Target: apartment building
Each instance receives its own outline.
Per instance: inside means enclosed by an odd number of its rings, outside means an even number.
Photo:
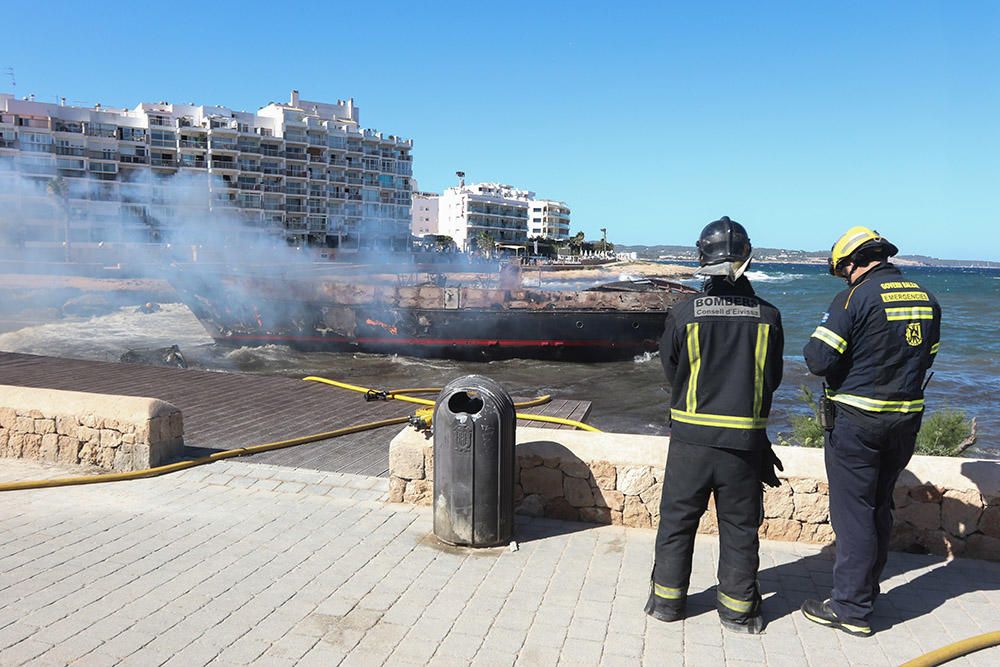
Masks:
[[[351,99],[328,103],[304,100],[293,90],[288,103],[271,103],[252,113],[224,107],[188,104],[142,103],[131,109],[68,106],[0,95],[0,203],[7,218],[18,221],[18,241],[39,243],[159,241],[170,221],[197,219],[225,234],[227,241],[238,242],[241,236],[276,236],[292,244],[335,247],[347,250],[378,248],[404,250],[409,247],[411,213],[412,141],[361,127],[358,108]]]
[[[458,186],[446,189],[438,199],[438,233],[452,237],[459,248],[467,251],[477,249],[477,239],[486,234],[496,243],[524,243],[527,239],[529,202],[534,196],[533,192],[518,189],[506,184],[484,183],[465,185],[463,180]]]
[[[414,191],[412,195],[412,206],[411,233],[415,236],[421,236],[438,234],[439,224],[439,195],[435,193]]]
[[[528,237],[540,237],[560,241],[568,239],[570,234],[570,210],[565,202],[552,200],[537,199],[530,201],[530,207],[528,225]]]

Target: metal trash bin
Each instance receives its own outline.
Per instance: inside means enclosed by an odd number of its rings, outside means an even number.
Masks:
[[[514,510],[513,490],[515,479],[515,436],[516,418],[513,400],[505,389],[492,379],[478,375],[468,375],[449,382],[438,396],[434,410],[434,498],[434,536],[449,544],[465,546],[484,547],[509,543],[512,537]]]

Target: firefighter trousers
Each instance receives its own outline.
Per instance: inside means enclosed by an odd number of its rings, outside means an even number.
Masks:
[[[662,603],[683,610],[690,577],[695,537],[700,519],[707,508],[710,494],[714,494],[718,520],[720,553],[718,570],[717,609],[723,618],[741,623],[759,613],[760,599],[757,583],[759,560],[758,529],[761,521],[762,495],[760,476],[762,452],[734,450],[689,444],[671,439],[665,471],[656,544],[652,591]]]
[[[887,415],[883,418],[867,417],[863,424],[853,420],[838,407],[834,428],[827,432],[824,455],[828,479],[831,522],[836,538],[833,578],[830,606],[844,622],[866,625],[879,591],[879,580],[887,560],[892,524],[892,493],[899,476],[912,456],[921,420],[921,415]]]

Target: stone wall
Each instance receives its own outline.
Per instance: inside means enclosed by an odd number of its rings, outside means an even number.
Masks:
[[[138,470],[159,465],[178,453],[183,446],[183,423],[180,411],[171,404],[156,399],[95,394],[0,385],[0,457],[18,458],[76,464],[89,464],[116,471]]]
[[[662,437],[590,433],[520,427],[517,436],[518,475],[515,490],[516,511],[521,514],[654,529],[658,522],[663,470],[670,439]],[[901,477],[895,495],[897,507],[893,546],[897,549],[1000,560],[1000,466],[997,462],[917,456]],[[835,538],[830,524],[828,490],[822,450],[791,447],[774,448],[785,465],[781,487],[766,490],[764,497],[764,520],[760,529],[761,538],[827,544]],[[434,467],[432,441],[409,429],[396,436],[390,447],[390,501],[423,504],[432,503]],[[698,531],[712,534],[719,531],[712,499]]]

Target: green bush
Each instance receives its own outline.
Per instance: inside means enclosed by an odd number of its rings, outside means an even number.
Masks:
[[[963,411],[949,409],[945,409],[925,416],[916,443],[916,453],[921,454],[939,456],[957,456],[974,441],[974,426],[972,420],[968,419]]]
[[[824,430],[819,421],[819,408],[815,397],[811,389],[805,385],[800,385],[798,399],[810,408],[811,415],[795,415],[790,418],[792,429],[791,438],[785,438],[782,434],[778,433],[778,442],[782,445],[813,447],[822,447],[824,443]]]
[[[917,438],[915,453],[936,456],[958,456],[975,441],[975,420],[967,418],[964,412],[951,409],[944,409],[934,413],[926,415]],[[812,390],[807,385],[801,385],[797,399],[810,408],[811,415],[795,415],[790,418],[792,433],[787,438],[782,434],[778,434],[778,444],[811,447],[822,447],[824,443],[824,430],[820,423],[818,403]]]

